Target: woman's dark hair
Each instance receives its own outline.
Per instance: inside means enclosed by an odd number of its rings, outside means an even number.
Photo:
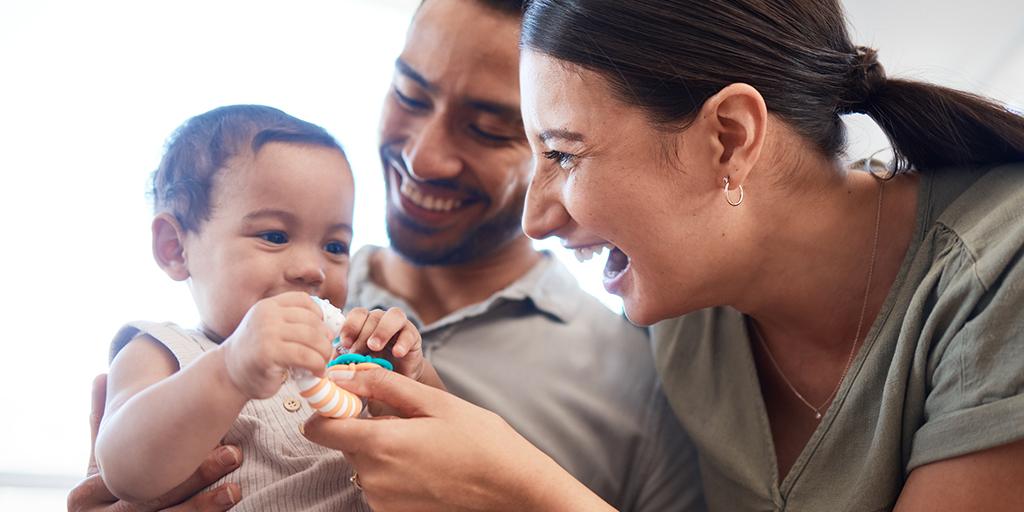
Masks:
[[[232,105],[218,108],[189,119],[174,132],[169,141],[159,166],[152,176],[152,194],[156,211],[171,211],[185,231],[195,231],[210,214],[210,195],[215,175],[234,157],[248,152],[255,153],[268,143],[277,142],[314,145],[338,150],[344,155],[342,147],[324,128],[289,115],[278,109],[259,105]]]
[[[1024,161],[1024,118],[989,100],[975,95],[924,83],[887,78],[874,50],[851,44],[839,0],[528,0],[523,20],[521,47],[578,65],[602,75],[620,100],[643,109],[654,123],[668,128],[685,126],[706,100],[730,83],[747,83],[762,93],[768,108],[829,157],[836,157],[846,146],[841,114],[864,113],[875,119],[893,144],[895,172],[957,166],[981,166]]]
[[[498,12],[519,17],[522,15],[524,8],[525,0],[475,0],[479,3]],[[420,4],[421,6],[427,0],[421,0]]]

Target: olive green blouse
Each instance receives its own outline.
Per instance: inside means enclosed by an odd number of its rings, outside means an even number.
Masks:
[[[772,439],[743,316],[731,307],[706,309],[655,325],[653,332],[658,369],[671,405],[697,446],[707,502],[712,510],[740,511],[753,510],[867,511],[892,509],[910,472],[921,465],[1024,439],[1024,193],[1024,166],[1005,166],[989,170],[929,172],[921,176],[916,231],[898,277],[830,407],[785,479],[780,484]]]

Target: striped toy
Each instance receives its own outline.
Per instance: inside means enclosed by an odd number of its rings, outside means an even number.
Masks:
[[[299,388],[300,394],[320,415],[330,418],[348,418],[357,416],[362,412],[363,403],[360,397],[340,387],[329,379],[317,377],[305,369],[293,369],[290,373]],[[389,361],[353,354],[344,354],[332,360],[327,373],[342,372],[352,372],[381,367],[392,369]],[[312,297],[322,311],[324,322],[334,336],[334,344],[338,343],[341,328],[344,322],[344,317],[339,309],[333,306],[329,301],[316,297]]]

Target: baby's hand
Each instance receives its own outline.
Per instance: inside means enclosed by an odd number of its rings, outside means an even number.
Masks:
[[[392,307],[386,311],[377,309],[370,311],[364,308],[355,308],[347,314],[340,333],[341,345],[352,352],[369,353],[376,357],[383,357],[393,363],[396,371],[415,380],[420,380],[423,373],[424,361],[422,350],[422,340],[420,334],[401,309]]]
[[[300,292],[287,292],[258,302],[250,308],[238,327],[222,344],[228,376],[236,387],[251,400],[272,397],[284,382],[289,368],[304,368],[319,376],[323,376],[326,365],[333,353],[330,341],[331,334],[323,322],[320,308],[313,302],[308,294]]]

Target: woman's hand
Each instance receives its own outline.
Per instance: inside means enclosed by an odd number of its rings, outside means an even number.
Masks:
[[[333,420],[314,416],[305,424],[304,435],[313,442],[342,451],[358,473],[358,480],[371,507],[378,512],[414,510],[610,510],[612,509],[516,432],[499,416],[444,392],[383,369],[356,372],[352,380],[337,380],[338,384],[361,396],[386,403],[403,417]]]
[[[132,504],[120,501],[112,495],[99,475],[94,456],[91,452],[87,472],[87,478],[70,491],[67,503],[69,512],[124,512],[164,510],[170,512],[177,511],[218,512],[230,509],[242,497],[238,484],[226,484],[205,492],[198,492],[240,466],[240,451],[235,447],[222,446],[213,451],[189,479],[164,496],[150,503],[142,504]],[[94,379],[92,391],[92,412],[90,418],[91,438],[94,447],[100,423],[104,412],[106,397],[106,374]]]

